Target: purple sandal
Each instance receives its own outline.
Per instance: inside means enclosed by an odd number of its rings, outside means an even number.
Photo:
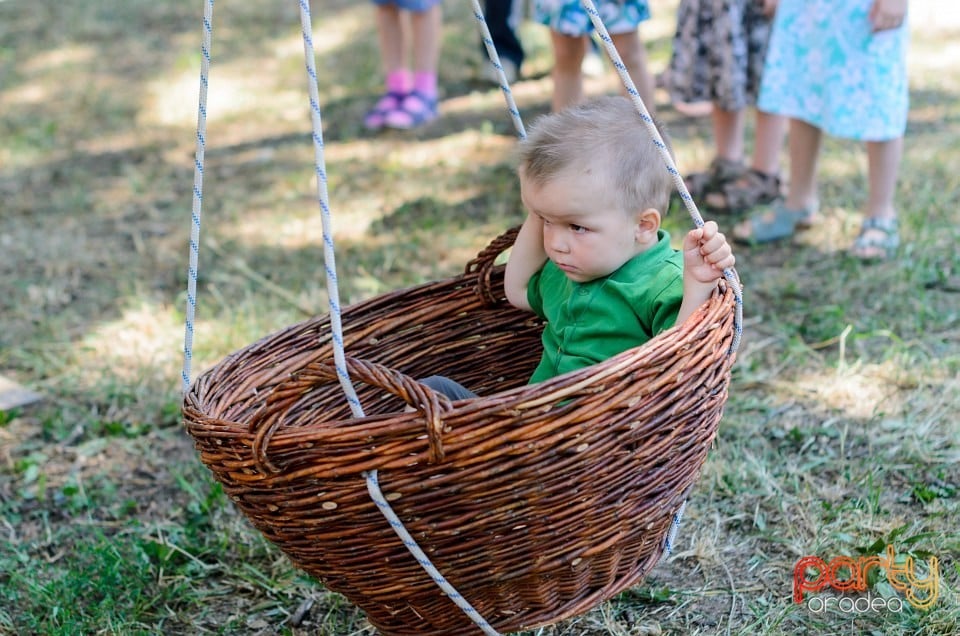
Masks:
[[[438,114],[438,105],[436,97],[429,97],[418,91],[414,90],[403,98],[397,107],[386,114],[384,118],[384,125],[391,128],[400,129],[411,129],[427,123],[436,118]]]
[[[389,114],[400,109],[402,103],[406,97],[403,93],[389,91],[380,97],[375,105],[365,116],[363,122],[364,126],[369,130],[379,130],[383,128],[386,123],[386,119]]]

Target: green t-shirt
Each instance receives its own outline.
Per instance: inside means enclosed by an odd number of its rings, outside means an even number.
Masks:
[[[535,383],[600,362],[628,349],[642,344],[675,324],[683,296],[682,274],[683,268],[682,254],[671,247],[669,234],[661,229],[656,245],[636,256],[608,276],[585,283],[575,283],[550,261],[531,277],[527,290],[528,302],[535,313],[547,321],[542,335],[543,355],[529,383]]]

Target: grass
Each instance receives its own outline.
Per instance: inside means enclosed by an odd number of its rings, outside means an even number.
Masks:
[[[0,3],[0,254],[1,372],[47,396],[42,404],[0,413],[0,634],[372,634],[361,613],[299,572],[237,512],[200,463],[179,424],[179,389],[200,34],[200,6],[187,0]],[[856,232],[866,186],[865,156],[858,143],[827,139],[821,163],[825,223],[784,245],[738,251],[738,269],[745,286],[746,330],[721,431],[689,504],[676,552],[640,585],[585,615],[536,631],[537,636],[675,634],[955,634],[960,628],[960,537],[956,529],[960,483],[960,320],[957,210],[960,197],[960,77],[956,22],[918,0],[910,62],[912,105],[898,199],[904,243],[895,261],[865,268],[843,254]],[[342,298],[346,303],[456,272],[487,240],[523,217],[511,161],[514,134],[497,91],[470,81],[477,52],[467,4],[448,3],[442,68],[443,120],[419,132],[371,136],[358,123],[380,86],[369,5],[337,1],[313,7]],[[263,335],[326,309],[297,6],[255,1],[216,8],[195,372]],[[816,612],[791,600],[793,567],[800,557],[881,554],[887,544],[921,564],[939,558],[940,596],[930,611]],[[531,76],[513,87],[527,121],[548,108],[550,59],[545,33],[527,23]],[[705,166],[710,150],[706,121],[685,119],[660,102],[683,171]],[[671,2],[645,31],[655,69],[669,56]],[[898,595],[883,580],[871,580],[871,595]],[[683,214],[666,220],[674,236],[687,228]],[[611,81],[594,81],[590,91],[613,90]]]

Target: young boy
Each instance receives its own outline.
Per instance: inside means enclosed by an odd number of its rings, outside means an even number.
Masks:
[[[725,268],[733,267],[735,260],[727,240],[712,221],[686,234],[681,253],[671,248],[669,233],[660,229],[661,211],[666,209],[673,187],[672,179],[631,102],[626,97],[604,97],[540,118],[520,145],[519,173],[522,201],[529,212],[512,248],[505,271],[505,292],[511,305],[532,311],[547,321],[542,337],[544,352],[530,384],[600,362],[645,342],[689,316],[709,298]],[[424,383],[456,400],[474,395],[447,379],[434,376]]]

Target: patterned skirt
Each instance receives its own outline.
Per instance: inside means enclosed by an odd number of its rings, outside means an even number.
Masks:
[[[755,0],[681,0],[677,16],[677,24],[667,82],[667,89],[673,101],[688,103],[710,101],[723,110],[736,111],[756,104],[771,27],[771,20],[762,14],[760,3]]]

